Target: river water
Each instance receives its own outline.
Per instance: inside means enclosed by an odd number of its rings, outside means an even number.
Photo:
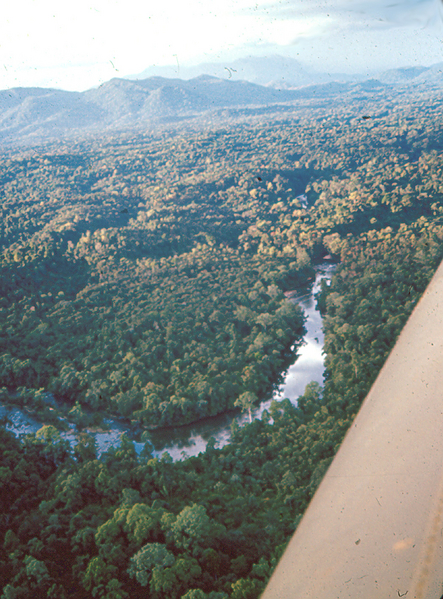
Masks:
[[[331,264],[323,264],[317,267],[315,280],[310,287],[303,288],[290,301],[300,304],[308,318],[305,325],[307,332],[304,338],[304,343],[299,350],[296,362],[288,369],[283,384],[275,395],[252,411],[252,418],[260,418],[264,410],[268,410],[273,399],[280,400],[287,398],[295,404],[309,382],[314,381],[322,384],[324,369],[322,320],[320,314],[315,308],[315,294],[319,291],[321,278],[330,279],[335,266]],[[175,461],[204,452],[208,439],[212,437],[216,440],[216,447],[221,447],[229,442],[231,424],[234,418],[241,425],[249,420],[249,416],[245,414],[232,413],[202,420],[196,423],[179,427],[175,427],[149,432],[149,442],[153,445],[152,455],[161,456],[166,450]],[[17,435],[36,432],[43,426],[21,409],[0,405],[0,418],[7,418],[6,427]],[[106,432],[90,432],[95,437],[99,455],[113,446],[119,446],[121,434],[128,431],[123,423],[109,419],[104,421],[110,430]],[[76,442],[77,434],[74,429],[59,434],[66,439],[74,446]],[[134,441],[136,450],[139,452],[143,449],[146,439]]]

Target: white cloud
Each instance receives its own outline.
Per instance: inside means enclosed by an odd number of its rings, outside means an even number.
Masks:
[[[146,0],[76,0],[75,4],[56,0],[16,0],[3,5],[0,23],[0,88],[24,85],[40,85],[82,90],[114,77],[140,72],[150,65],[193,64],[210,60],[231,60],[247,53],[262,54],[266,51],[290,55],[312,63],[331,62],[327,48],[334,48],[336,63],[358,69],[358,60],[365,62],[372,51],[377,58],[379,44],[390,48],[390,56],[404,62],[411,49],[403,47],[399,31],[407,32],[408,43],[413,32],[417,32],[419,46],[416,57],[428,64],[440,60],[438,43],[441,0],[283,0],[272,3],[267,0]],[[389,33],[384,39],[377,31]]]
[[[281,0],[261,6],[260,10],[268,21],[278,23],[284,32],[282,36],[283,43],[267,44],[268,53],[281,51],[278,46],[284,45],[285,54],[295,57],[317,69],[343,72],[371,71],[418,64],[429,65],[443,60],[442,0]],[[305,36],[297,34],[298,24],[303,21],[311,25]],[[291,39],[291,27],[295,33]]]
[[[374,29],[366,31],[361,30],[342,32],[341,34],[325,36],[320,42],[314,38],[297,44],[296,49],[309,65],[316,69],[334,72],[354,72],[371,73],[401,66],[414,66],[429,65],[443,61],[443,46],[440,39],[426,31],[407,26],[393,28],[388,30]]]
[[[262,7],[269,17],[281,19],[308,18],[319,15],[327,15],[344,27],[351,25],[386,27],[399,26],[426,26],[437,19],[441,19],[441,0],[278,0]]]
[[[145,68],[151,64],[169,64],[177,59],[185,62],[231,49],[246,44],[259,37],[253,17],[237,12],[252,4],[253,0],[214,0],[210,2],[170,0],[159,2],[140,2],[136,0],[94,0],[90,2],[79,0],[73,4],[50,0],[18,0],[5,6],[0,23],[0,87],[4,83],[15,85],[22,81],[36,80],[40,72],[43,81],[57,78],[56,72],[71,72],[71,88],[83,87],[90,79],[87,69],[102,69],[105,77],[112,73],[111,61],[121,74]],[[81,70],[79,65],[91,65],[85,68],[83,77],[79,78]]]

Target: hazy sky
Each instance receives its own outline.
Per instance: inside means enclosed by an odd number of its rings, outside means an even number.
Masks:
[[[83,90],[97,85],[113,77],[139,73],[151,65],[189,64],[212,61],[228,62],[243,56],[277,54],[293,57],[319,70],[357,72],[411,65],[429,65],[443,60],[442,0],[142,0],[75,0],[14,0],[3,4],[0,25],[0,89],[21,86],[50,86],[72,90]]]

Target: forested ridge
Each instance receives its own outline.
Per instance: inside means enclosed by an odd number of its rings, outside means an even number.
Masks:
[[[376,90],[373,95],[338,97],[335,105],[308,102],[263,116],[253,111],[191,125],[185,124],[144,133],[121,132],[8,153],[0,159],[1,215],[0,385],[2,402],[14,402],[34,411],[45,424],[37,434],[18,439],[3,428],[0,432],[0,578],[4,598],[33,597],[195,599],[257,599],[401,329],[443,256],[442,109],[438,93],[391,95]],[[220,450],[210,442],[205,453],[174,464],[168,455],[153,459],[149,443],[139,457],[129,439],[98,458],[93,439],[84,433],[74,450],[58,436],[66,418],[84,427],[99,423],[104,414],[118,415],[143,429],[188,422],[236,408],[245,409],[271,394],[295,356],[303,336],[304,315],[283,294],[307,283],[326,253],[338,263],[330,285],[323,284],[317,303],[324,317],[326,369],[324,388],[312,382],[294,407],[289,401],[273,402],[269,414],[242,427],[233,424],[231,442]],[[57,408],[50,411],[46,391],[58,398]]]

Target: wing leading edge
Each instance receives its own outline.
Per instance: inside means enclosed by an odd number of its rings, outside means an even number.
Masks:
[[[287,548],[261,599],[386,599],[402,597],[409,599],[441,599],[443,592],[443,262],[409,319],[354,421]]]

